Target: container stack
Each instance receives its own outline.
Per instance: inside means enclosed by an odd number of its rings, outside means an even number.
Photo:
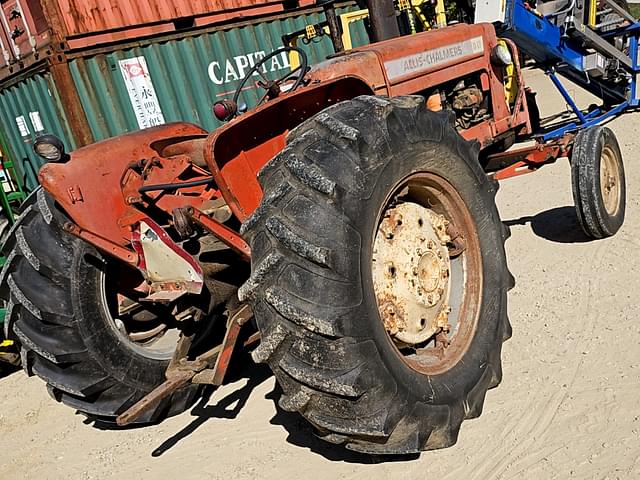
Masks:
[[[204,0],[196,2],[182,0],[0,0],[0,141],[8,151],[2,153],[15,161],[19,181],[29,190],[37,186],[37,172],[42,162],[32,151],[33,140],[43,133],[52,133],[62,138],[69,150],[126,132],[174,121],[191,121],[211,131],[219,125],[210,111],[213,103],[232,94],[246,72],[260,58],[283,46],[282,36],[324,22],[323,9],[316,8],[314,0],[280,1],[234,0]],[[301,45],[315,64],[333,52],[329,37],[319,37],[308,45]],[[284,53],[275,57],[268,67],[268,74],[281,75],[290,68],[288,56]],[[350,29],[355,46],[367,42],[365,27],[361,22]],[[357,9],[354,2],[346,2],[339,7],[342,12]]]

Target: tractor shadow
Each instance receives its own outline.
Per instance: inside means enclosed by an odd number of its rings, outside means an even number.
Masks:
[[[170,450],[183,440],[189,437],[208,421],[214,419],[235,419],[245,406],[254,390],[272,376],[271,370],[264,364],[254,364],[249,358],[248,354],[241,354],[242,358],[233,363],[226,382],[233,382],[243,379],[247,379],[247,383],[243,387],[216,401],[213,395],[216,391],[215,387],[207,387],[198,403],[191,409],[190,414],[194,419],[186,426],[166,440],[151,452],[151,457],[160,457]],[[277,383],[275,388],[265,396],[274,402],[276,409],[276,413],[270,421],[272,425],[284,428],[288,432],[287,442],[299,447],[306,448],[312,452],[332,461],[342,461],[347,463],[366,464],[373,464],[385,462],[415,460],[419,455],[403,456],[376,456],[358,453],[348,450],[343,446],[331,444],[317,437],[312,426],[298,414],[287,412],[280,408],[277,401],[283,393]],[[240,367],[233,369],[234,364]],[[211,400],[216,403],[210,405]]]
[[[245,367],[238,371],[231,367],[225,383],[234,382],[244,378],[248,379],[247,383],[242,387],[219,400],[214,405],[209,405],[216,388],[212,386],[206,386],[197,404],[191,409],[190,413],[195,419],[181,430],[166,440],[151,453],[151,457],[159,457],[175,446],[181,441],[191,435],[209,420],[214,419],[235,419],[245,406],[253,390],[272,376],[270,369],[265,365],[255,365],[246,358],[235,363]]]
[[[504,222],[508,227],[530,225],[535,235],[553,242],[560,243],[586,243],[594,240],[584,233],[579,223],[577,215],[573,206],[564,206],[555,208],[539,213],[534,216],[525,216],[518,219],[508,220]]]
[[[21,367],[16,366],[0,361],[0,379],[2,379],[8,377],[13,374],[21,370]]]

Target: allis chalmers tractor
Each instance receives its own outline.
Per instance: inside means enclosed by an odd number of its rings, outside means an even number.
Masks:
[[[636,104],[637,24],[624,10],[608,0],[571,4],[551,12],[520,0],[478,3],[476,17],[485,23],[456,25],[400,38],[392,1],[368,1],[373,44],[335,55],[309,70],[303,50],[284,48],[299,55],[299,67],[281,79],[266,77],[267,56],[252,67],[233,98],[215,104],[214,114],[228,123],[210,134],[193,124],[176,123],[127,134],[66,154],[58,139],[42,136],[34,147],[49,162],[40,171],[41,188],[29,198],[6,246],[7,260],[0,282],[7,305],[6,335],[20,345],[24,371],[42,378],[54,398],[103,423],[153,423],[190,407],[205,384],[221,385],[234,349],[254,346],[253,360],[269,364],[283,392],[278,404],[285,410],[302,414],[325,440],[367,453],[400,454],[454,445],[463,420],[480,416],[487,390],[501,383],[501,346],[512,335],[507,313],[507,292],[514,284],[506,264],[504,242],[509,232],[501,222],[494,200],[499,180],[535,170],[564,156],[571,159],[576,210],[586,234],[595,239],[613,235],[622,225],[625,207],[622,155],[612,131],[598,124]],[[574,110],[574,118],[541,129],[534,94],[524,84],[516,43],[545,68]],[[555,75],[569,76],[602,97],[604,105],[580,111]],[[241,114],[238,107],[246,85],[265,91],[259,106]],[[339,48],[339,28],[331,2],[324,2],[333,39]]]

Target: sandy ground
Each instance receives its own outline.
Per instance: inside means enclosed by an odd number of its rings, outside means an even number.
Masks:
[[[0,479],[48,479],[175,478],[186,479],[427,478],[450,479],[572,478],[589,479],[640,478],[640,401],[640,330],[638,298],[640,261],[635,250],[640,247],[640,168],[635,158],[640,147],[640,114],[630,114],[609,124],[618,136],[627,164],[628,203],[627,222],[616,237],[602,241],[587,241],[580,232],[572,205],[568,162],[563,161],[536,174],[504,182],[497,199],[503,220],[512,226],[512,236],[507,245],[509,265],[518,282],[510,297],[509,311],[515,334],[503,349],[504,382],[488,394],[482,417],[464,424],[456,447],[384,464],[375,458],[353,454],[315,439],[302,418],[276,410],[273,379],[263,367],[247,368],[237,381],[218,390],[191,411],[151,428],[105,432],[84,423],[83,417],[49,399],[42,382],[18,372],[0,380]],[[564,101],[553,91],[542,74],[528,72],[529,83],[540,92],[538,99],[544,115],[564,109]]]

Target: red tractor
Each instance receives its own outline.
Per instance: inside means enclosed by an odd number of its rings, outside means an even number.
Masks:
[[[625,211],[621,153],[611,131],[598,127],[505,152],[514,142],[531,138],[532,127],[539,124],[533,95],[525,88],[514,42],[499,39],[492,24],[459,25],[399,38],[392,1],[369,0],[375,44],[338,54],[309,70],[303,51],[287,47],[300,55],[300,66],[282,79],[266,78],[263,69],[269,55],[249,70],[233,99],[214,105],[215,115],[229,122],[211,134],[187,122],[159,126],[90,145],[68,155],[55,137],[41,137],[34,148],[49,161],[40,171],[41,188],[29,198],[7,244],[8,259],[2,274],[2,296],[7,300],[6,335],[20,344],[25,372],[42,377],[54,398],[101,422],[148,424],[190,408],[204,384],[221,385],[234,348],[256,345],[252,359],[269,364],[282,388],[281,408],[304,416],[325,440],[367,453],[402,454],[454,445],[463,420],[480,416],[487,390],[501,383],[501,344],[512,335],[507,313],[507,291],[515,284],[507,268],[504,245],[509,230],[502,224],[494,201],[499,179],[523,173],[577,151],[582,167],[606,162],[617,175],[604,176],[608,186],[594,193],[589,172],[577,189],[581,219],[593,237],[612,235],[620,226]],[[238,114],[244,85],[254,81],[265,93],[257,108]],[[338,32],[330,3],[326,7],[335,40]]]

